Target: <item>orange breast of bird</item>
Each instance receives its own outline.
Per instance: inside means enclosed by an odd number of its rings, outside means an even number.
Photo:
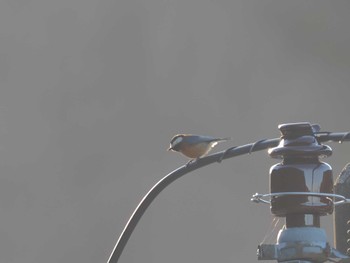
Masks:
[[[186,144],[182,147],[181,152],[182,153],[186,156],[190,158],[198,158],[208,153],[211,148],[211,145],[207,143],[200,143],[195,145],[191,144]]]

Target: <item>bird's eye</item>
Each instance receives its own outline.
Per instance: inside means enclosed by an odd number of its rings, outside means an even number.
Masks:
[[[179,137],[178,137],[172,141],[171,145],[174,147],[175,146],[180,143],[183,139],[183,137],[181,136]]]

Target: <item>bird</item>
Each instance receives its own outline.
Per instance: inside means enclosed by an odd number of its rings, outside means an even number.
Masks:
[[[202,157],[208,154],[210,150],[220,142],[230,140],[230,138],[217,138],[209,136],[198,135],[190,134],[177,134],[171,139],[170,144],[168,151],[180,152],[185,156],[191,159],[189,163]]]

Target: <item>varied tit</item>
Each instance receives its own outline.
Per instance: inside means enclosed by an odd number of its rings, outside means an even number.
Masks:
[[[209,136],[205,136],[188,134],[178,134],[171,139],[170,146],[168,150],[179,152],[188,157],[192,159],[197,159],[201,157],[206,155],[212,148],[220,142],[229,140],[231,138],[217,138]]]

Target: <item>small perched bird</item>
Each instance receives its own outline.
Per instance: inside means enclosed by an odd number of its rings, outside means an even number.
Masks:
[[[179,152],[188,157],[192,159],[190,162],[201,157],[206,155],[212,148],[220,142],[230,140],[230,138],[217,138],[209,136],[205,136],[189,134],[178,134],[173,137],[170,142],[170,146],[167,151],[172,151]]]

